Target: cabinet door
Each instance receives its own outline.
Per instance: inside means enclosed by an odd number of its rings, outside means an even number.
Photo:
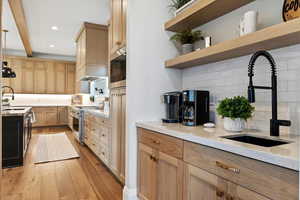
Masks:
[[[45,62],[47,74],[47,89],[46,89],[48,94],[55,94],[56,92],[56,74],[55,63],[53,62]]]
[[[68,123],[68,114],[67,107],[59,107],[57,108],[58,118],[58,124],[61,125],[67,125]]]
[[[120,150],[121,148],[120,157],[120,176],[121,180],[124,184],[125,180],[126,154],[126,98],[125,89],[121,94],[121,126],[120,135],[121,133],[120,140]]]
[[[156,200],[156,190],[157,186],[156,185],[157,181],[156,176],[157,178],[157,165],[155,161],[153,160],[153,156],[155,153],[153,149],[141,143],[139,143],[138,156],[138,195],[141,200]]]
[[[121,113],[121,100],[119,92],[119,90],[114,90],[112,91],[111,100],[111,113],[112,125],[111,144],[111,168],[113,172],[117,176],[119,176],[120,168],[120,137]]]
[[[56,63],[56,93],[59,94],[64,94],[66,89],[66,65],[62,63]]]
[[[122,0],[113,0],[111,1],[112,9],[112,32],[113,30],[112,37],[112,54],[116,52],[121,44],[122,44]]]
[[[272,200],[268,198],[261,195],[257,193],[247,189],[243,187],[230,182],[228,182],[228,191],[226,195],[226,200]]]
[[[125,46],[126,44],[126,32],[127,26],[126,28],[127,20],[127,1],[129,0],[122,0],[122,22],[121,20],[122,24],[122,42],[121,46]]]
[[[227,189],[227,182],[223,179],[213,174],[207,172],[201,169],[188,164],[185,164],[184,185],[183,183],[184,189],[183,188],[184,194],[184,200],[225,200]]]
[[[35,81],[34,88],[34,92],[38,94],[42,94],[46,93],[47,75],[46,68],[43,62],[37,62],[35,63],[34,72],[34,83]]]
[[[23,61],[20,59],[12,59],[9,63],[11,67],[16,74],[16,78],[11,79],[11,86],[14,90],[15,93],[22,93],[23,84],[22,81]]]
[[[158,162],[157,181],[157,196],[156,200],[182,200],[183,196],[183,162],[180,160],[170,156],[161,152],[159,152],[158,160],[155,162]]]
[[[74,94],[75,92],[75,74],[76,68],[75,70],[75,65],[71,64],[68,64],[66,70],[67,70],[66,75],[66,93],[69,94]]]
[[[29,94],[33,94],[34,92],[34,66],[33,62],[29,61],[24,61],[23,72],[22,76],[23,92],[21,93]]]
[[[43,112],[43,108],[35,107],[32,109],[35,115],[36,122],[33,125],[33,127],[37,127],[44,126],[45,124],[45,120],[46,122],[45,116]]]
[[[56,125],[58,124],[57,107],[52,108],[48,107],[50,108],[45,108],[43,113],[45,116],[45,125],[49,126]]]

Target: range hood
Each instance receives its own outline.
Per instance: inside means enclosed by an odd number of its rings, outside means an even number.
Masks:
[[[99,79],[103,77],[107,77],[107,66],[87,66],[84,74],[82,74],[81,78],[80,76],[80,81],[94,81]]]

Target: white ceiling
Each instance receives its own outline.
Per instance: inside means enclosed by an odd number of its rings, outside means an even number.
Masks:
[[[23,0],[23,4],[27,21],[32,48],[34,52],[59,55],[74,56],[76,51],[75,38],[83,22],[88,22],[100,24],[107,24],[109,17],[109,0]],[[10,30],[7,36],[7,46],[9,49],[20,50],[24,50],[22,43],[20,38],[11,12],[8,4],[8,0],[4,0],[3,7],[3,28]],[[58,31],[51,30],[52,26],[58,26]],[[56,45],[53,48],[49,47],[51,45]]]

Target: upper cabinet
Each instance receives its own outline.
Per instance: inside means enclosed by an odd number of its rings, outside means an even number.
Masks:
[[[76,39],[77,48],[76,53],[77,51],[76,60],[76,70],[77,74],[76,77],[76,81],[78,82],[86,77],[91,76],[107,76],[107,66],[108,60],[107,62],[108,52],[108,27],[104,25],[93,24],[85,22],[80,30]]]
[[[112,15],[111,20],[111,32],[110,37],[111,35],[110,51],[111,55],[115,54],[117,50],[126,46],[126,26],[127,6],[127,0],[111,0],[111,11]]]
[[[14,56],[8,56],[8,63],[13,69],[16,73],[16,78],[12,79],[3,79],[3,85],[11,86],[15,91],[15,93],[32,94],[75,94],[75,63],[67,61],[61,61],[46,59],[33,58],[29,58]]]

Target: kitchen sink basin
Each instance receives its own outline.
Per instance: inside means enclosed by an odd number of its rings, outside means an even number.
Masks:
[[[245,143],[261,146],[266,147],[270,147],[282,145],[292,143],[289,141],[287,141],[279,139],[274,139],[262,137],[254,136],[246,134],[239,134],[241,135],[224,136],[223,138],[240,142]]]
[[[23,108],[5,108],[7,109],[3,109],[3,111],[13,111],[26,110]]]

